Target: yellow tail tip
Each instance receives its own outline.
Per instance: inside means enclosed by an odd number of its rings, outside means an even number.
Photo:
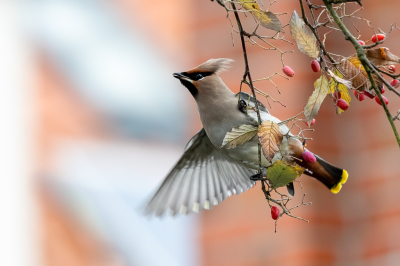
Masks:
[[[336,194],[341,190],[342,186],[342,184],[346,183],[348,178],[348,173],[347,171],[343,169],[342,176],[341,180],[333,187],[330,189],[332,193]]]

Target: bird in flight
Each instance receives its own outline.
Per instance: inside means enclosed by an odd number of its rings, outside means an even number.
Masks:
[[[228,69],[232,59],[211,59],[191,70],[173,74],[188,90],[196,101],[203,127],[189,142],[182,156],[165,179],[146,207],[145,214],[160,216],[168,212],[173,215],[200,211],[204,209],[210,209],[233,194],[239,194],[251,188],[256,182],[251,177],[255,175],[259,166],[258,139],[256,135],[249,141],[230,149],[225,148],[222,144],[226,134],[236,127],[243,125],[252,125],[257,126],[257,113],[253,110],[255,106],[255,98],[244,92],[234,94],[225,84],[219,76],[221,72]],[[292,157],[297,158],[296,163],[307,170],[305,174],[317,179],[334,193],[338,193],[348,177],[347,171],[334,166],[317,156],[315,162],[308,162],[302,158],[302,153],[306,150],[301,142],[297,139],[284,136],[280,148],[288,150]],[[262,121],[271,121],[275,123],[282,122],[273,116],[269,112],[261,102],[257,101]],[[261,167],[267,167],[272,164],[262,154]],[[283,124],[278,127],[283,134],[290,134],[287,126]],[[293,182],[287,185],[289,195],[294,195]],[[278,152],[275,156],[280,156]]]

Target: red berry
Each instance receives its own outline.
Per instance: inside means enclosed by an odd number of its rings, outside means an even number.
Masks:
[[[349,105],[348,104],[345,100],[341,99],[339,99],[337,103],[337,105],[340,109],[344,110],[344,111],[348,109]]]
[[[380,105],[382,105],[381,101],[379,99],[377,95],[375,98],[375,101]],[[387,106],[389,102],[387,98],[383,96],[381,96],[384,101]]]
[[[388,67],[390,72],[394,73],[396,70],[396,69],[395,65],[391,65]]]
[[[316,159],[314,155],[309,151],[306,151],[302,153],[302,155],[303,159],[307,162],[312,163],[316,162]]]
[[[394,87],[394,88],[398,88],[400,85],[400,81],[396,79],[395,79],[391,81],[390,85]]]
[[[353,90],[354,94],[359,101],[363,101],[365,98],[365,96],[363,92],[359,92],[355,90],[354,91]]]
[[[362,93],[371,99],[373,99],[375,96],[367,91],[365,91]]]
[[[282,70],[287,76],[292,77],[293,77],[295,73],[289,66],[285,66]]]
[[[313,119],[311,123],[311,126],[315,124],[315,119]],[[308,122],[306,122],[305,123],[308,127]]]
[[[271,215],[272,219],[277,220],[280,214],[280,210],[275,206],[272,206],[271,209]]]
[[[311,63],[311,67],[314,72],[319,72],[320,70],[320,65],[318,61],[316,60],[312,60]]]
[[[381,92],[382,95],[385,91],[385,87],[383,85]]]
[[[361,40],[358,40],[358,41],[361,45],[365,45],[365,42]]]
[[[341,98],[341,93],[339,90],[338,92],[334,92],[333,95],[333,97],[336,103],[336,100]]]
[[[385,35],[383,34],[375,34],[377,35],[373,35],[371,39],[373,43],[376,43],[378,40],[378,42],[383,40],[384,38],[385,40]]]

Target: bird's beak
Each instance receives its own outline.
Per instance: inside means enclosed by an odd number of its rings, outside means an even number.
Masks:
[[[187,77],[181,73],[174,73],[173,76],[174,77],[180,80],[185,80],[192,83],[192,80]]]

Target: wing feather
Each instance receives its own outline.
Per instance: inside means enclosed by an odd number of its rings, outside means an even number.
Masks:
[[[233,194],[240,194],[253,186],[255,183],[248,178],[255,172],[225,155],[211,143],[204,129],[202,129],[190,140],[182,157],[162,183],[160,187],[148,204],[145,210],[145,214],[153,214],[157,216],[161,216],[170,210],[173,215],[180,213],[185,214],[192,212],[198,212],[204,209],[210,209]]]

